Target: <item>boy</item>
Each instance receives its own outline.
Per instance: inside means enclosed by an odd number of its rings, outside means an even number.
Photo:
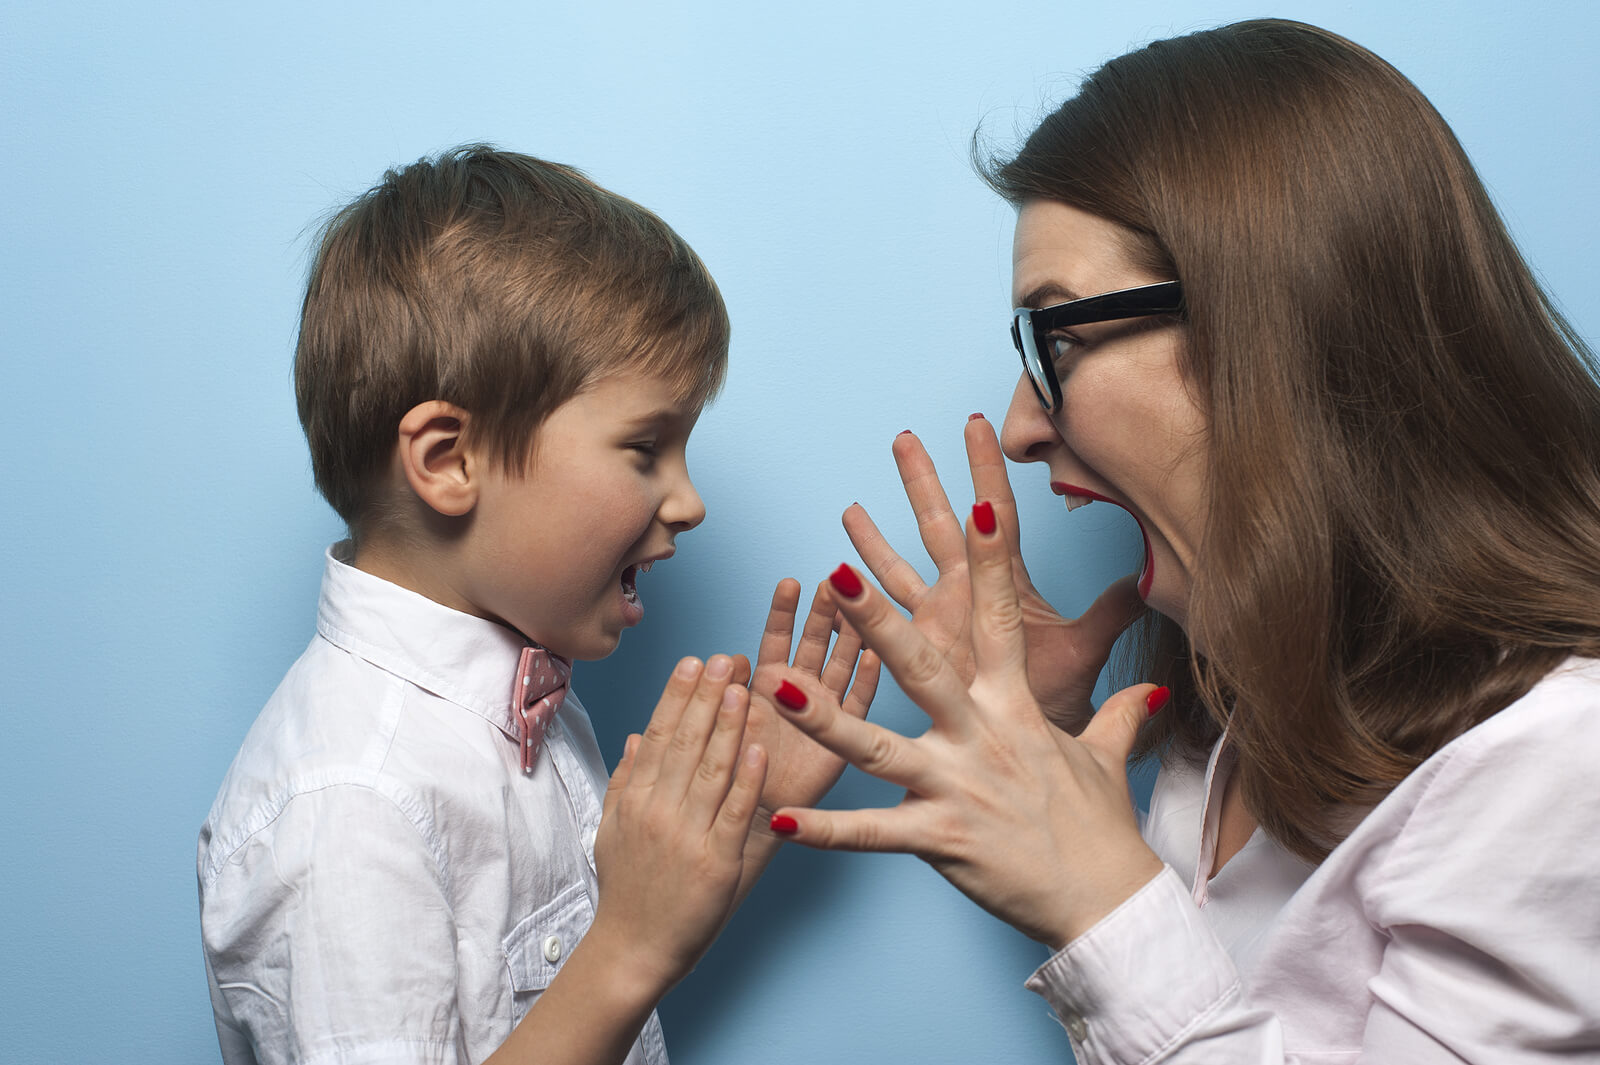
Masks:
[[[757,808],[815,801],[840,766],[737,684],[747,667],[724,656],[680,662],[642,740],[632,739],[610,786],[588,717],[566,689],[570,659],[603,657],[644,614],[636,581],[705,515],[684,464],[687,436],[726,368],[728,320],[717,288],[692,250],[657,217],[562,166],[474,146],[392,172],[328,223],[309,280],[296,359],[296,393],[318,487],[350,527],[350,539],[329,549],[315,635],[248,734],[201,832],[198,861],[203,943],[224,1062],[666,1062],[655,1004],[705,950],[777,845],[750,828]],[[818,597],[799,654],[843,694],[859,643],[841,639],[824,671],[831,606]],[[797,587],[783,584],[760,658],[787,659]],[[863,714],[877,673],[868,661],[851,702]]]

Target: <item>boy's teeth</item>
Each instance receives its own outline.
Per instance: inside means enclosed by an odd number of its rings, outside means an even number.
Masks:
[[[648,573],[653,565],[653,560],[641,563],[638,567],[638,571],[642,573]]]

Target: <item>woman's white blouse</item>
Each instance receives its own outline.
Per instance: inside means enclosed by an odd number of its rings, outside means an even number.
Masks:
[[[1144,831],[1169,868],[1034,973],[1026,985],[1052,1002],[1082,1065],[1341,1063],[1516,1065],[1600,1060],[1600,662],[1574,659],[1551,673],[1520,700],[1446,746],[1403,781],[1320,866],[1310,871],[1259,833],[1208,882],[1227,759],[1214,752],[1208,772],[1163,770]]]

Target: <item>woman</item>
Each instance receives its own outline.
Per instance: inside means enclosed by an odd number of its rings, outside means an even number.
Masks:
[[[992,430],[979,418],[966,431],[978,502],[963,532],[913,436],[896,441],[898,459],[942,576],[926,589],[856,509],[845,520],[864,559],[912,621],[844,566],[832,578],[840,608],[932,720],[928,733],[910,740],[841,714],[820,684],[794,674],[779,695],[800,727],[854,764],[908,790],[890,811],[779,810],[773,828],[811,846],[906,851],[923,856],[975,901],[1058,952],[1027,983],[1056,1007],[1081,1062],[1522,1062],[1600,1058],[1600,803],[1590,779],[1600,751],[1600,405],[1592,357],[1538,289],[1448,127],[1411,83],[1375,56],[1333,34],[1294,23],[1258,20],[1162,42],[1108,63],[987,177],[1017,207],[1013,336],[1025,365],[1001,438],[1010,459],[1043,463],[1066,505],[1102,499],[1131,511],[1146,538],[1138,581],[1114,587],[1077,623],[1056,617],[1034,592],[1018,557],[1015,512]],[[1150,608],[1145,683],[1118,693],[1072,738],[1134,595]],[[1143,835],[1131,811],[1123,765],[1130,752],[1160,752],[1163,766]]]

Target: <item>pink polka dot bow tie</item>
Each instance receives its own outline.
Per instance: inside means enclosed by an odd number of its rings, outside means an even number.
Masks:
[[[547,728],[554,719],[568,692],[571,672],[571,661],[534,644],[521,652],[512,693],[513,716],[520,726],[520,745],[521,768],[524,774],[532,774]]]

